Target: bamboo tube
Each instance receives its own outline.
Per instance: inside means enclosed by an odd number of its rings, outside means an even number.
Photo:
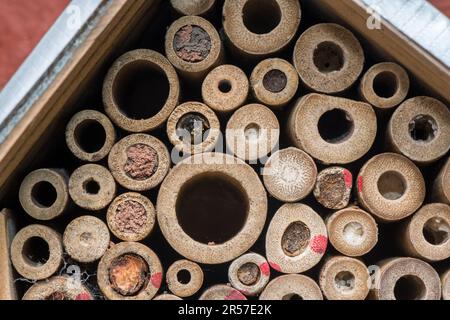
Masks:
[[[448,157],[446,162],[440,171],[437,177],[434,182],[432,192],[433,199],[437,202],[445,203],[450,205],[450,157]]]
[[[144,49],[139,49],[126,53],[117,59],[110,69],[103,83],[103,101],[106,113],[116,125],[127,131],[134,132],[143,132],[150,131],[162,126],[179,102],[180,88],[178,77],[174,68],[164,56],[155,51]]]
[[[208,152],[213,150],[221,136],[220,129],[220,123],[214,111],[209,108],[204,104],[199,102],[186,102],[177,107],[170,116],[167,122],[167,135],[170,141],[175,147],[179,151],[189,155],[199,153]]]
[[[13,218],[13,214],[9,209],[5,209],[0,212],[0,288],[2,288],[0,291],[0,300],[17,300],[17,291],[15,286],[14,277],[13,267],[10,258],[11,253],[10,249],[13,238],[16,231],[16,226],[15,222]]]
[[[199,300],[229,300],[233,301],[242,300],[247,300],[247,299],[242,293],[235,289],[227,285],[223,284],[219,284],[213,286],[209,288],[200,296]]]
[[[216,112],[222,113],[226,113],[234,111],[243,105],[248,97],[249,87],[249,82],[245,73],[239,68],[233,65],[221,65],[212,70],[205,78],[202,85],[202,98],[205,103]]]
[[[271,151],[275,149],[279,141],[280,127],[278,120],[274,113],[268,108],[260,104],[249,104],[242,107],[235,112],[229,120],[226,127],[226,140],[229,150],[237,157],[255,164],[258,160],[268,155]]]
[[[180,15],[191,16],[189,15],[195,16],[199,16],[206,15],[214,6],[216,1],[214,0],[170,0],[172,6]]]
[[[322,219],[316,212],[306,205],[298,203],[292,204],[285,204],[276,212],[270,223],[267,231],[265,244],[267,259],[272,268],[279,272],[288,273],[300,273],[308,270],[315,266],[322,258],[326,250],[328,240],[326,227]]]
[[[108,249],[98,264],[97,279],[99,287],[105,297],[111,300],[148,300],[152,299],[160,288],[163,276],[161,263],[157,255],[151,249],[144,245],[136,242],[121,242]]]
[[[228,270],[228,278],[231,285],[242,293],[247,296],[257,296],[265,287],[270,279],[270,267],[266,259],[261,255],[254,253],[247,253],[238,258],[231,263]]]
[[[110,243],[110,236],[108,228],[104,222],[97,218],[92,216],[81,216],[71,221],[66,228],[63,235],[63,241],[64,247],[69,256],[76,261],[83,263],[91,263],[101,258],[109,247]]]
[[[73,279],[67,276],[55,276],[45,281],[41,281],[36,283],[27,290],[22,299],[23,300],[96,300],[87,287],[80,282],[78,283]]]
[[[163,294],[159,295],[152,299],[153,300],[183,300],[183,299],[174,295],[170,294]]]
[[[356,207],[350,207],[338,211],[330,215],[326,220],[326,224],[330,242],[335,249],[344,255],[354,257],[363,256],[372,250],[378,241],[378,227],[376,222],[370,214]]]
[[[360,158],[369,151],[376,137],[377,127],[376,115],[372,107],[368,104],[347,99],[318,94],[308,94],[299,100],[290,115],[288,123],[288,132],[292,142],[298,148],[303,150],[320,161],[327,164],[343,164],[350,163]]]
[[[280,109],[291,101],[297,92],[299,83],[299,79],[297,71],[290,63],[285,60],[277,58],[272,58],[261,61],[253,70],[250,79],[252,93],[256,100],[263,104],[276,109]]]
[[[107,210],[107,224],[112,233],[118,238],[124,241],[141,241],[147,238],[150,234],[155,226],[156,214],[155,209],[151,201],[146,197],[138,193],[129,192],[121,195],[115,198]]]
[[[28,174],[22,182],[19,192],[19,200],[24,210],[32,217],[38,220],[51,220],[63,214],[67,207],[69,202],[68,183],[68,176],[64,170],[52,169],[38,169]]]
[[[441,275],[442,293],[442,299],[445,300],[450,300],[450,269],[449,269]]]
[[[223,25],[225,33],[232,47],[237,54],[246,58],[254,59],[275,54],[287,46],[295,36],[300,23],[301,15],[301,10],[299,2],[295,0],[281,1],[283,0],[226,0],[223,9]]]
[[[229,155],[218,153],[207,153],[195,155],[184,160],[171,170],[161,186],[158,196],[157,205],[157,216],[159,225],[164,236],[171,246],[179,253],[187,259],[206,264],[217,264],[230,261],[246,252],[255,242],[261,233],[266,219],[267,207],[267,196],[263,186],[254,170],[242,161]],[[214,212],[214,219],[211,218],[211,212]]]
[[[372,66],[364,75],[361,81],[359,89],[361,97],[367,102],[377,108],[376,110],[388,110],[394,108],[404,101],[409,91],[410,83],[408,74],[404,68],[395,63],[388,62],[384,62]]]
[[[425,184],[424,179],[419,169],[408,159],[401,155],[393,153],[385,153],[377,155],[369,160],[360,170],[357,180],[357,192],[358,202],[366,209],[382,221],[387,222],[396,221],[405,218],[415,212],[423,203],[425,196]]]
[[[441,282],[438,274],[427,262],[412,258],[392,258],[380,262],[378,265],[380,268],[377,275],[378,280],[375,286],[371,291],[371,298],[378,300],[438,300],[441,296]]]
[[[331,209],[344,209],[349,203],[350,198],[353,185],[353,178],[350,171],[341,167],[330,167],[323,170],[318,174],[314,188],[314,196],[319,203],[326,208]]]
[[[339,25],[330,23],[323,23],[312,26],[301,35],[294,48],[293,61],[303,83],[312,90],[329,94],[341,92],[351,87],[358,79],[363,69],[364,63],[364,53],[359,41],[349,30]]]
[[[88,164],[80,167],[75,170],[70,177],[68,185],[69,193],[73,201],[79,206],[84,209],[95,211],[103,209],[109,205],[116,193],[116,183],[109,170],[102,166],[95,164]]]
[[[146,134],[133,134],[124,138],[114,145],[109,155],[108,162],[109,169],[116,180],[121,186],[134,191],[143,191],[152,189],[158,186],[163,180],[170,168],[170,156],[166,147],[161,141],[154,137]]]
[[[167,31],[165,41],[165,52],[168,59],[177,70],[185,77],[193,81],[202,81],[209,71],[222,62],[223,58],[223,46],[219,34],[213,25],[205,19],[198,16],[184,16],[173,22]]]
[[[265,187],[270,194],[277,199],[284,202],[296,202],[306,197],[313,189],[317,174],[317,168],[312,158],[306,153],[296,148],[291,147],[286,149],[280,150],[271,155],[264,167],[263,172],[263,179]]]
[[[444,260],[450,257],[450,206],[438,203],[432,203],[424,206],[415,213],[407,222],[403,229],[400,237],[402,246],[405,251],[408,255],[433,262]]]
[[[168,286],[169,290],[177,296],[182,298],[191,296],[198,292],[202,286],[204,277],[201,267],[197,264],[191,261],[187,260],[178,260],[171,265],[168,270],[166,275],[166,279]]]
[[[429,164],[439,159],[448,153],[450,149],[450,111],[448,107],[440,101],[429,97],[422,96],[405,100],[396,110],[389,121],[387,133],[388,137],[388,141],[394,151],[402,154],[414,161],[420,164]]]
[[[261,294],[259,298],[261,300],[323,300],[322,292],[316,282],[312,279],[304,275],[294,274],[278,276],[270,282]]]
[[[16,271],[22,276],[31,280],[40,280],[48,278],[57,272],[63,260],[63,248],[61,235],[52,229],[46,226],[34,224],[21,229],[15,236],[11,245],[11,260]]]
[[[107,156],[115,142],[116,138],[116,135],[114,127],[110,120],[103,114],[94,110],[83,110],[73,116],[66,127],[66,143],[71,152],[78,158],[84,161],[95,162],[101,160]]]
[[[367,297],[369,290],[370,275],[368,269],[364,263],[357,259],[341,256],[335,256],[328,259],[322,267],[320,272],[319,281],[320,287],[325,297],[329,300],[363,300]]]

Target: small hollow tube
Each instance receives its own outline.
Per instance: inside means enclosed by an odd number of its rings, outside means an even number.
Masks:
[[[11,244],[11,260],[14,267],[19,274],[24,277],[31,280],[42,280],[48,278],[58,271],[63,261],[63,247],[61,234],[46,226],[34,224],[21,229],[15,236]]]
[[[275,114],[270,109],[263,105],[259,104],[249,104],[237,109],[228,121],[226,128],[226,142],[229,149],[236,157],[254,163],[266,156],[275,149],[279,141],[280,131],[280,124]]]
[[[432,262],[444,260],[450,257],[450,206],[439,203],[432,203],[424,206],[417,211],[400,229],[400,242],[405,253],[409,256],[415,257]]]
[[[100,161],[107,156],[115,142],[116,138],[115,128],[107,116],[97,111],[93,110],[83,110],[73,116],[67,125],[65,134],[67,146],[74,155],[81,160],[92,162]]]
[[[435,202],[450,204],[450,157],[448,157],[447,160],[440,171],[434,182],[432,190],[432,196]]]
[[[171,164],[169,152],[164,144],[158,139],[152,136],[145,134],[132,134],[122,139],[113,146],[108,158],[108,166],[116,181],[122,186],[130,190],[137,191],[143,191],[152,189],[156,187],[161,183],[168,172]]]
[[[252,60],[267,56],[271,56],[285,48],[294,38],[298,29],[301,18],[301,9],[298,1],[266,0],[226,0],[223,7],[223,27],[231,48],[234,54],[245,59]]]
[[[213,69],[205,78],[202,84],[202,99],[210,108],[219,113],[226,113],[235,111],[244,104],[247,99],[249,90],[249,81],[246,74],[239,68],[233,65],[222,65]]]
[[[185,16],[178,19],[171,24],[166,33],[165,40],[165,52],[168,59],[183,77],[195,82],[202,81],[209,71],[216,66],[220,65],[224,58],[223,47],[219,34],[213,25],[207,20],[198,16]]]
[[[203,16],[208,14],[213,8],[215,6],[216,0],[187,0],[189,1],[183,0],[170,0],[173,9],[179,14],[185,16]]]
[[[175,295],[171,294],[161,294],[151,299],[154,300],[183,300],[183,299]]]
[[[291,274],[289,275],[283,275],[276,278],[269,282],[269,283],[261,294],[258,300],[323,300],[323,296],[319,286],[314,280],[304,275],[296,274]]]
[[[314,25],[302,33],[295,46],[293,56],[293,63],[299,74],[301,81],[309,88],[315,91],[328,94],[337,93],[347,90],[357,81],[363,69],[364,63],[364,53],[360,43],[351,31],[339,25],[330,23],[323,23]]]
[[[124,241],[141,241],[147,238],[151,233],[154,228],[156,221],[156,211],[151,201],[146,197],[139,193],[129,192],[120,195],[113,200],[107,211],[107,224],[112,233],[118,238]]]
[[[163,55],[155,51],[144,49],[138,49],[126,53],[117,59],[109,70],[103,84],[102,96],[106,114],[119,127],[130,132],[147,132],[161,127],[179,102],[180,88],[178,76],[173,66]]]
[[[369,271],[365,264],[358,259],[342,256],[335,256],[327,259],[320,270],[319,283],[321,289],[325,297],[329,300],[364,300],[367,296],[369,292],[370,276]]]
[[[415,164],[407,158],[401,155],[394,153],[383,153],[375,156],[364,164],[359,173],[357,179],[357,193],[358,203],[382,222],[391,222],[400,220],[414,213],[422,204],[425,198],[425,182],[421,172]]]
[[[160,187],[157,200],[157,220],[163,235],[170,245],[179,253],[186,258],[193,261],[206,264],[218,264],[230,261],[243,254],[252,246],[261,234],[266,220],[267,208],[267,194],[256,172],[246,163],[229,155],[220,153],[205,153],[192,156],[182,161],[172,169]],[[214,219],[209,215],[214,212]]]
[[[178,260],[171,265],[167,271],[166,276],[166,280],[168,287],[171,292],[177,296],[182,298],[189,297],[193,295],[199,291],[203,284],[204,277],[202,268],[196,263],[188,260]],[[188,273],[189,275],[186,280],[182,278],[183,273]]]
[[[418,164],[430,164],[447,155],[450,149],[450,110],[445,104],[431,97],[419,96],[405,101],[395,110],[388,124],[387,135],[387,142],[392,150],[402,154]]]
[[[331,209],[342,209],[348,206],[353,185],[353,180],[352,173],[348,170],[342,167],[329,167],[322,170],[317,176],[314,188],[314,196],[319,203],[326,208]]]
[[[200,300],[228,300],[232,301],[243,300],[247,300],[247,298],[239,291],[235,289],[228,285],[223,284],[220,284],[212,286],[203,292],[199,299]]]
[[[213,110],[204,104],[199,102],[190,101],[182,104],[177,107],[170,116],[167,122],[166,131],[170,141],[178,151],[188,155],[212,151],[215,147],[221,137],[220,126],[219,120]]]
[[[300,273],[308,270],[318,264],[326,251],[328,240],[326,227],[322,218],[311,208],[303,204],[297,203],[285,204],[276,212],[269,225],[265,239],[266,257],[271,267],[278,272],[287,273]]]
[[[99,262],[97,270],[97,279],[99,287],[106,298],[110,300],[151,300],[159,290],[162,282],[163,273],[161,264],[159,258],[149,247],[137,242],[121,242],[108,249]]]
[[[91,263],[100,259],[104,255],[110,244],[110,235],[107,225],[101,220],[92,216],[81,216],[71,221],[66,228],[63,235],[63,241],[64,247],[69,256],[76,261],[83,263]]]
[[[326,218],[326,224],[330,242],[333,247],[342,254],[347,256],[354,257],[362,256],[368,253],[374,248],[378,241],[378,226],[374,218],[368,213],[358,207],[354,207],[352,206],[333,213]]]
[[[231,285],[242,293],[247,296],[257,296],[265,287],[270,279],[270,267],[266,259],[261,255],[254,253],[247,253],[234,260],[230,265],[228,271],[228,278]]]
[[[290,114],[288,122],[288,135],[294,146],[305,151],[314,158],[326,164],[345,164],[353,162],[360,158],[368,152],[375,141],[377,130],[377,124],[376,115],[373,109],[369,104],[342,98],[319,94],[309,94],[299,99]]]
[[[110,171],[101,165],[93,164],[86,164],[76,169],[70,177],[68,185],[69,193],[72,200],[80,207],[88,210],[97,211],[106,208],[114,198],[116,193],[116,183]]]
[[[284,202],[295,202],[301,200],[311,193],[313,189],[317,174],[317,168],[314,161],[308,154],[301,150],[293,147],[277,151],[271,155],[265,164],[263,171],[263,179],[265,187],[270,194],[277,199]]]
[[[441,282],[438,274],[431,265],[421,260],[413,258],[391,258],[386,260],[380,261],[377,265],[380,269],[376,271],[375,278],[375,283],[371,289],[370,298],[377,300],[439,300],[441,297]]]
[[[394,107],[402,103],[408,94],[410,86],[410,82],[408,74],[403,67],[395,63],[388,62],[384,62],[372,66],[364,75],[360,83],[359,90],[362,99],[374,106],[379,111],[391,110]]]
[[[289,103],[294,97],[297,92],[299,84],[299,77],[297,71],[290,63],[285,60],[277,58],[271,58],[261,61],[253,70],[250,78],[251,90],[253,97],[261,103],[277,110],[281,109]]]
[[[66,276],[55,276],[43,281],[37,282],[28,289],[22,298],[22,300],[95,300],[95,298],[87,287],[83,284],[74,282],[73,278]]]
[[[19,200],[24,210],[32,217],[38,220],[51,220],[63,214],[66,210],[69,204],[68,182],[69,178],[65,170],[59,169],[38,169],[28,174],[22,182],[19,191]]]

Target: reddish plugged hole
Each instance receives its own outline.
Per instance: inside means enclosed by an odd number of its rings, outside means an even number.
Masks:
[[[179,29],[175,34],[173,42],[173,48],[179,58],[187,62],[195,63],[203,61],[209,54],[211,50],[211,39],[208,33],[202,28],[198,26],[194,25],[186,25]]]
[[[149,266],[143,258],[134,254],[124,254],[114,259],[111,263],[109,271],[109,279],[112,287],[115,291],[124,296],[133,296],[137,294],[146,286],[149,272]]]
[[[125,173],[131,178],[137,180],[144,180],[148,179],[156,172],[158,165],[158,155],[156,151],[151,147],[147,145],[143,144],[136,144],[131,146],[126,150],[127,160],[125,164],[124,169]]]
[[[118,205],[115,216],[116,226],[119,231],[123,233],[127,233],[138,234],[141,232],[147,221],[147,213],[143,205],[136,201],[130,200],[126,200]]]

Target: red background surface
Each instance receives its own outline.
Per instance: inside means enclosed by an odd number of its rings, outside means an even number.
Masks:
[[[70,0],[0,0],[0,89],[2,88],[20,65],[67,5]],[[450,0],[431,0],[432,3],[450,17]]]

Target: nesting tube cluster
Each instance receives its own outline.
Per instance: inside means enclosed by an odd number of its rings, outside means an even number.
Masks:
[[[398,62],[384,61],[361,45],[360,40],[351,30],[330,22],[299,28],[305,11],[298,0],[170,0],[159,5],[172,7],[171,16],[151,47],[160,51],[137,48],[118,56],[104,76],[102,91],[92,101],[103,100],[103,104],[76,111],[65,127],[66,148],[50,155],[23,175],[16,203],[28,217],[9,245],[9,233],[0,240],[10,251],[0,250],[0,257],[8,253],[18,276],[14,283],[25,280],[18,297],[29,300],[176,300],[187,299],[214,300],[289,300],[450,299],[450,113],[448,105],[432,96],[415,95],[416,82]]]

